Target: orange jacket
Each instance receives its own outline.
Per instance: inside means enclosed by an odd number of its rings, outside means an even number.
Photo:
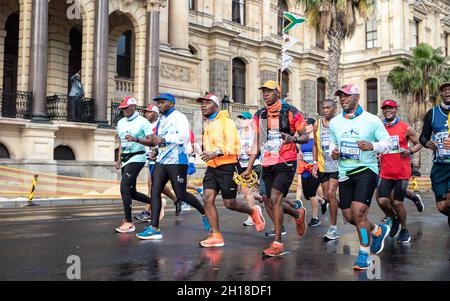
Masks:
[[[215,168],[222,165],[236,163],[238,162],[238,156],[240,153],[240,143],[237,129],[234,121],[230,119],[228,111],[220,111],[214,119],[205,121],[203,131],[203,136],[202,140],[203,144],[203,150],[206,152],[221,150],[224,155],[211,160],[207,162],[207,166]]]

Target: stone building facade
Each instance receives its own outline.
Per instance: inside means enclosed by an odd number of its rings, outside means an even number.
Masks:
[[[117,173],[104,173],[113,168],[114,152],[117,146],[114,130],[109,126],[114,120],[114,104],[127,95],[134,95],[142,105],[146,105],[157,92],[172,92],[177,98],[177,107],[186,113],[196,134],[201,134],[201,113],[194,99],[208,91],[231,100],[230,109],[233,116],[244,110],[254,111],[262,103],[258,87],[264,81],[277,78],[281,53],[280,15],[285,9],[303,16],[303,8],[293,0],[19,0],[0,0],[0,158],[0,163],[22,168],[88,177],[117,177]],[[386,79],[389,72],[397,63],[397,58],[409,56],[416,43],[425,42],[448,52],[450,41],[450,1],[377,0],[375,14],[368,22],[359,19],[355,35],[344,42],[340,72],[342,82],[351,82],[361,87],[361,105],[377,114],[380,102],[387,97],[401,100],[404,117],[407,113],[407,102],[393,92]],[[286,98],[308,116],[317,116],[319,100],[325,96],[327,80],[327,41],[317,35],[315,30],[303,24],[289,32],[300,41],[288,52],[295,60],[282,75]],[[67,121],[69,77],[81,69],[81,79],[85,93],[83,101],[83,122]],[[62,160],[69,154],[74,160]],[[429,170],[429,166],[423,165],[423,172]],[[156,42],[159,47],[151,47]]]

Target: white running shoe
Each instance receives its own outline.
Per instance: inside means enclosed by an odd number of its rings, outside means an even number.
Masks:
[[[255,224],[252,218],[250,217],[252,216],[248,216],[248,217],[243,223],[244,226],[254,226]]]

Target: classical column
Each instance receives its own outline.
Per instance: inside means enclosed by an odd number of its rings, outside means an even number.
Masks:
[[[188,46],[189,36],[189,6],[188,1],[171,0],[169,7],[169,42],[172,49],[177,51],[188,55],[190,54]]]
[[[160,53],[159,49],[160,45],[160,8],[165,6],[167,1],[161,1],[147,0],[147,20],[146,55],[145,78],[145,83],[144,98],[146,103],[150,104],[152,99],[158,95],[159,91],[159,69],[160,61],[159,59]]]
[[[30,78],[29,83],[33,94],[32,117],[32,121],[39,122],[44,122],[48,121],[46,101],[47,85],[48,44],[48,0],[34,0],[32,8],[32,36],[30,68]]]
[[[214,13],[214,24],[218,24],[222,23],[223,19],[223,1],[221,0],[214,0],[214,5],[213,9]]]
[[[107,92],[108,70],[108,49],[109,27],[109,0],[96,0],[95,23],[95,45],[94,50],[95,60],[94,64],[93,87],[93,96],[95,100],[95,121],[101,126],[107,126],[108,123],[107,118]]]

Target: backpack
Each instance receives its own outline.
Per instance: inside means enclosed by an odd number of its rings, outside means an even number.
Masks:
[[[298,112],[298,111],[295,107],[291,106],[288,104],[282,104],[282,107],[280,111],[279,122],[279,126],[280,132],[282,132],[288,134],[292,136],[296,133],[292,132],[291,129],[290,124],[292,120],[290,117],[294,115],[294,113]],[[264,119],[268,120],[267,119],[267,108],[266,107],[259,109],[255,114],[258,118],[259,120]],[[268,131],[268,126],[267,128],[267,133]],[[292,114],[288,113],[292,112]]]

